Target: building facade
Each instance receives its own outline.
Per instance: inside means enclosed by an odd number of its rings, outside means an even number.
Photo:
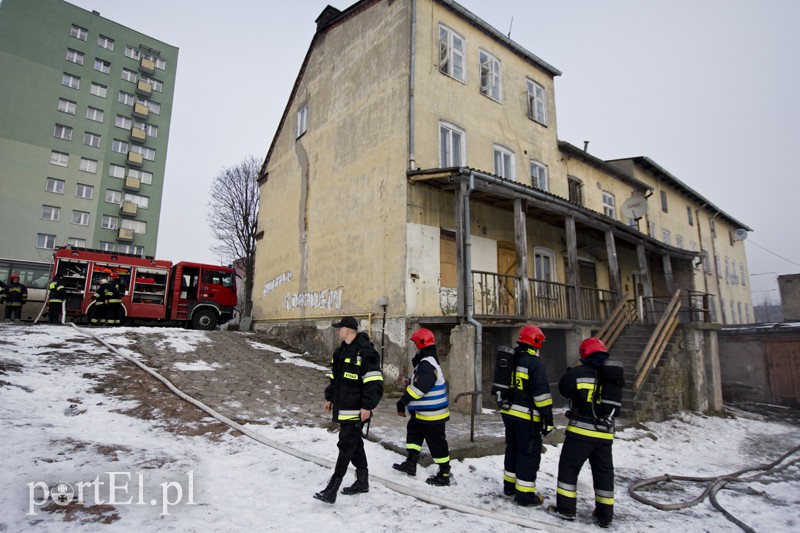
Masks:
[[[405,374],[410,354],[407,340],[415,327],[434,329],[453,394],[489,389],[491,362],[498,345],[512,345],[521,326],[537,323],[548,337],[541,354],[555,380],[576,355],[579,342],[598,329],[619,302],[631,300],[644,318],[677,290],[698,292],[696,265],[700,252],[650,234],[644,212],[628,220],[628,198],[639,198],[653,214],[661,177],[600,159],[558,138],[553,79],[562,73],[451,0],[363,0],[342,11],[329,6],[317,19],[317,29],[262,167],[260,225],[264,232],[257,249],[253,325],[310,350],[334,344],[330,318],[353,314],[380,344],[387,383]],[[736,264],[746,264],[742,245]]]
[[[0,85],[0,223],[4,229],[0,235],[0,257],[26,273],[37,265],[50,265],[53,247],[67,245],[142,255],[154,255],[156,248],[178,54],[178,48],[60,0],[4,0],[0,5]],[[37,283],[32,278],[22,282]]]

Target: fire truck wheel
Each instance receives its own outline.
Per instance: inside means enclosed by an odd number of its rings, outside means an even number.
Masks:
[[[193,325],[194,329],[203,330],[214,330],[218,323],[216,314],[210,310],[201,310],[196,313],[193,318]]]

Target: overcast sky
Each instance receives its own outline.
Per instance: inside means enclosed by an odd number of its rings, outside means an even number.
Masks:
[[[800,203],[800,173],[793,154],[800,146],[800,30],[800,2],[793,0],[460,0],[462,5],[533,53],[563,72],[555,81],[559,138],[580,147],[588,140],[590,153],[604,159],[646,155],[733,217],[753,229],[746,242],[753,302],[778,301],[776,274],[800,273],[800,241],[793,216]],[[314,21],[328,3],[343,11],[356,0],[137,0],[136,7],[119,0],[70,0],[74,4],[180,48],[157,256],[162,259],[218,262],[206,217],[208,193],[213,179],[223,167],[235,165],[251,153],[263,160],[316,27]]]

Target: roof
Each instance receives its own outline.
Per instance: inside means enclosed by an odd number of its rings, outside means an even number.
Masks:
[[[649,171],[654,174],[657,178],[662,179],[688,197],[700,204],[703,208],[716,213],[735,227],[744,229],[748,231],[754,230],[726,213],[706,198],[673,175],[654,161],[645,156],[636,156],[638,157],[623,158],[611,160],[607,160],[608,163],[627,161],[631,161],[645,170]]]
[[[615,176],[632,186],[645,192],[649,191],[653,191],[653,187],[635,178],[623,170],[610,164],[605,161],[590,154],[586,151],[575,146],[565,141],[558,140],[558,144],[561,151],[573,157],[580,159],[586,163],[599,169]]]

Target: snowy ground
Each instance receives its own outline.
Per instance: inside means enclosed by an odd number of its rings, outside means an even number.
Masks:
[[[325,486],[330,470],[271,448],[231,430],[220,434],[178,435],[155,422],[124,415],[136,402],[96,388],[118,356],[71,327],[0,325],[0,431],[2,447],[0,466],[5,482],[0,485],[0,532],[33,530],[50,531],[342,531],[516,531],[520,527],[512,521],[526,520],[531,528],[550,531],[595,529],[588,518],[592,507],[591,477],[587,465],[579,482],[579,511],[582,521],[565,523],[537,509],[520,509],[499,495],[502,457],[495,456],[456,462],[452,468],[458,485],[444,489],[425,485],[425,472],[411,479],[390,469],[401,457],[375,444],[367,443],[371,474],[377,478],[368,495],[341,496],[333,507],[312,499],[312,494]],[[718,417],[680,414],[671,421],[619,432],[614,448],[617,478],[615,531],[739,531],[706,501],[683,511],[660,511],[633,500],[626,491],[632,482],[665,474],[715,476],[770,462],[800,443],[798,412],[771,407],[767,416],[753,413],[764,405]],[[758,531],[797,531],[800,527],[800,454],[795,454],[785,469],[753,482],[732,484],[718,495],[723,506]],[[247,428],[326,462],[336,459],[336,436],[321,428],[280,427],[269,424]],[[549,503],[554,503],[559,446],[547,446],[537,484]],[[204,339],[205,333],[152,328],[153,335],[165,336],[164,349],[189,352]],[[686,501],[701,493],[703,486],[683,484],[647,494],[662,501]],[[445,500],[437,506],[386,488],[379,479],[401,484],[409,490]],[[447,509],[448,501],[495,514],[495,519]],[[107,330],[100,334],[134,357],[136,347]],[[53,494],[74,500],[60,506],[44,496],[54,486]],[[214,373],[214,364],[198,364],[185,369]]]

